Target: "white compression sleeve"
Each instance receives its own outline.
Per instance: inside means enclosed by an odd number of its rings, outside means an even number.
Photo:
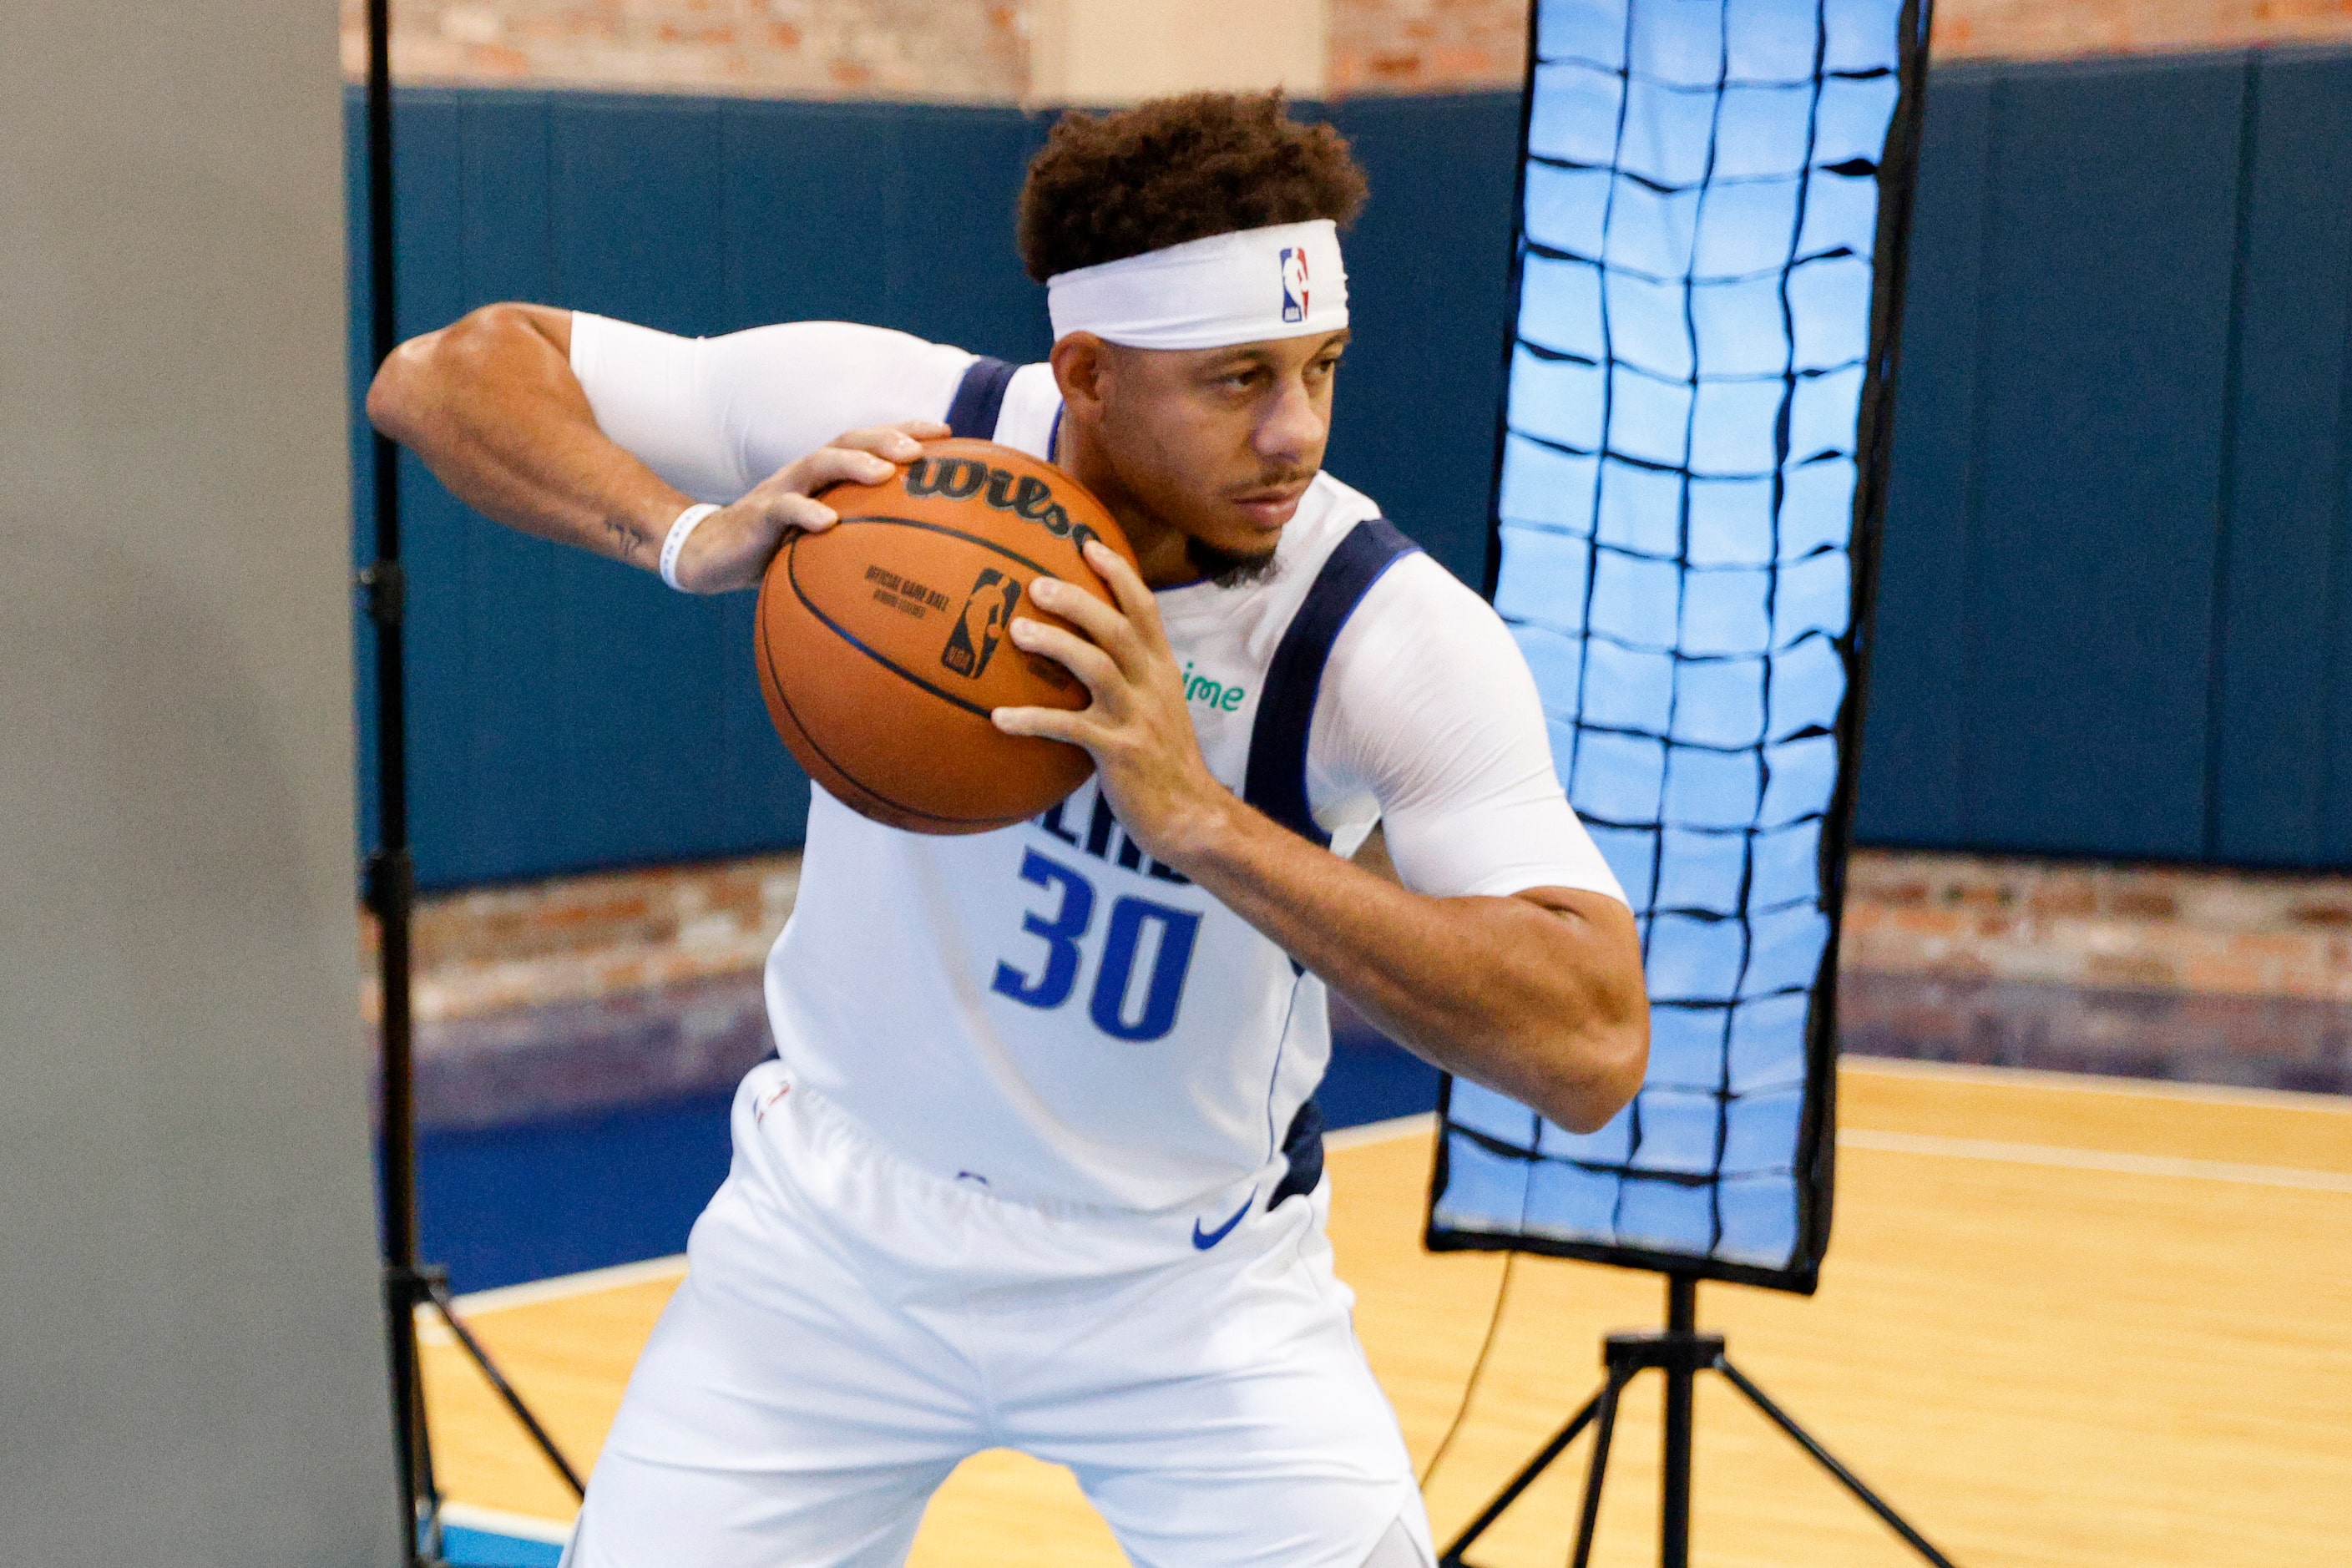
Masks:
[[[1314,717],[1309,747],[1309,798],[1342,804],[1367,794],[1377,800],[1390,852],[1406,886],[1436,896],[1505,895],[1544,885],[1598,891],[1623,900],[1618,881],[1569,805],[1554,772],[1548,730],[1534,679],[1508,630],[1488,605],[1426,555],[1398,561],[1369,592],[1333,646]]]
[[[707,339],[685,338],[575,310],[572,316],[571,363],[604,434],[698,501],[731,502],[772,472],[850,430],[908,419],[940,419],[972,354],[886,329],[837,322],[786,323]]]

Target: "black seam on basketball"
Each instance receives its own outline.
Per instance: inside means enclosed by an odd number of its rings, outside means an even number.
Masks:
[[[993,711],[950,692],[870,647],[818,605],[798,583],[796,570],[796,536],[793,550],[787,554],[787,576],[795,595],[808,610],[846,643],[908,682],[983,720],[992,720]],[[835,527],[850,526],[856,522],[886,522],[928,530],[967,541],[992,551],[1045,575],[1053,575],[1049,569],[987,540],[955,530],[914,520],[877,517],[845,520]]]
[[[776,672],[778,666],[769,640],[768,617],[755,613],[761,650],[769,670],[768,684],[808,745],[840,776],[880,804],[906,815],[929,821],[959,826],[987,824],[993,827],[1012,825],[994,818],[966,818],[930,813],[903,804],[869,785],[834,757],[819,741],[808,724],[801,720]],[[1026,818],[1013,818],[1013,823]],[[790,567],[788,546],[788,576]]]

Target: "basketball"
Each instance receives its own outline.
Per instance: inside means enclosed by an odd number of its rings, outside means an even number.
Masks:
[[[1114,602],[1081,552],[1086,540],[1097,537],[1133,563],[1133,552],[1103,505],[1062,470],[1010,447],[977,439],[925,442],[924,456],[879,486],[832,486],[822,498],[841,518],[832,530],[793,535],[767,569],[758,601],[755,658],[773,725],[810,778],[864,816],[912,832],[943,835],[985,832],[1032,817],[1066,796],[1092,772],[1092,759],[1077,746],[996,731],[989,716],[998,706],[1086,707],[1088,690],[1056,660],[1022,652],[1005,634],[1035,578],[1052,575]],[[1066,625],[1031,607],[1037,619]]]

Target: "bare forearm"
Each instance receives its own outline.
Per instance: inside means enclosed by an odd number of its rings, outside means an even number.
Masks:
[[[1602,895],[1552,889],[1517,897],[1436,899],[1417,894],[1311,845],[1234,800],[1176,864],[1318,974],[1387,1033],[1432,1062],[1506,1092],[1573,1129],[1595,1128],[1617,1110],[1638,1085],[1647,1054],[1647,1020],[1635,928],[1622,906]]]
[[[495,520],[528,533],[580,546],[641,567],[654,564],[668,525],[690,500],[604,436],[568,362],[570,314],[537,306],[497,306],[475,312],[446,329],[410,341],[386,361],[370,391],[367,409],[376,427],[415,452],[457,497]]]

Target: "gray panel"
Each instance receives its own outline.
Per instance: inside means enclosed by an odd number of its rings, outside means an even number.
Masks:
[[[373,1245],[364,1064],[354,1018],[352,751],[342,345],[341,201],[333,9],[281,0],[179,8],[93,0],[0,12],[0,1557],[25,1563],[363,1565],[396,1562],[399,1538]]]

